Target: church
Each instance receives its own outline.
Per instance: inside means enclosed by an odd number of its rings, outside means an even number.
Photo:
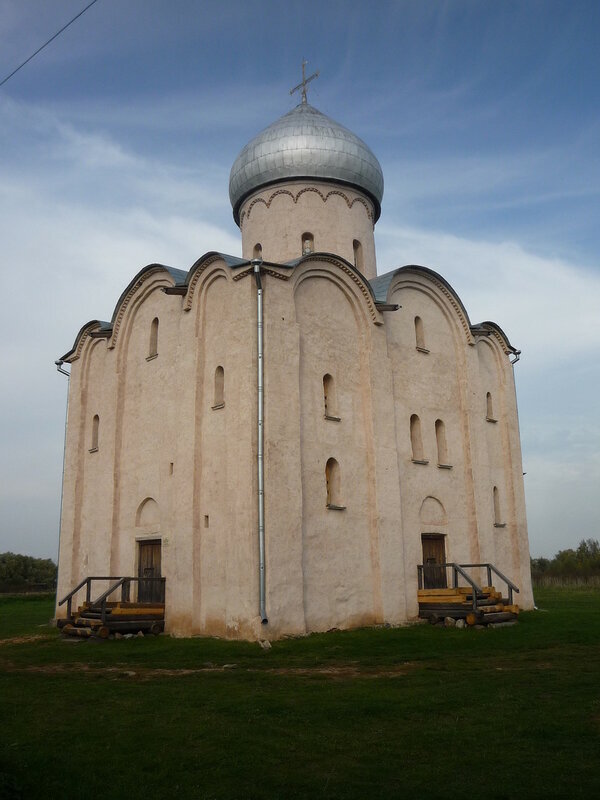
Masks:
[[[121,293],[110,321],[91,321],[81,328],[72,347],[56,364],[70,366],[57,597],[61,599],[91,576],[136,578],[140,601],[144,578],[162,579],[165,631],[177,636],[206,635],[253,640],[368,625],[405,623],[418,617],[423,565],[434,567],[441,586],[447,585],[446,564],[492,565],[518,586],[520,607],[533,607],[520,440],[513,368],[520,355],[497,323],[473,323],[451,284],[430,268],[410,264],[378,274],[373,230],[380,215],[384,184],[381,166],[365,141],[306,102],[307,79],[301,82],[301,102],[244,146],[231,168],[229,189],[234,218],[241,231],[241,257],[208,251],[186,271],[154,263],[140,270]],[[57,620],[65,617],[65,605],[57,605]]]

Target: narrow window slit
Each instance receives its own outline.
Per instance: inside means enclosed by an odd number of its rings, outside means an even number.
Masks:
[[[421,430],[421,423],[418,415],[413,414],[410,419],[410,435],[412,454],[412,462],[420,464],[428,464],[428,460],[424,456],[423,444]]]
[[[313,234],[309,232],[303,233],[301,238],[302,248],[302,255],[306,255],[314,252],[314,238]]]
[[[324,415],[326,420],[339,421],[341,419],[338,413],[336,391],[334,378],[328,373],[323,376]]]
[[[212,407],[213,410],[219,409],[225,407],[224,388],[224,369],[222,366],[218,366],[215,371],[214,384],[214,401]]]
[[[158,342],[159,320],[158,318],[154,318],[151,324],[150,330],[149,349],[148,355],[146,359],[148,361],[153,359],[158,356]]]
[[[425,346],[425,339],[423,322],[420,316],[416,316],[414,319],[415,334],[416,348],[418,351],[427,354],[431,351]]]
[[[93,418],[92,423],[92,427],[91,446],[89,450],[90,453],[97,452],[99,448],[99,415],[95,414]]]
[[[326,496],[327,498],[326,507],[331,510],[344,510],[345,508],[341,499],[341,481],[339,464],[335,458],[329,458],[327,462],[325,470],[326,486]]]
[[[435,423],[435,427],[437,450],[437,459],[438,467],[445,469],[451,469],[452,467],[449,462],[448,455],[446,435],[444,422],[438,418]]]
[[[492,396],[490,392],[487,392],[486,397],[486,421],[494,423],[498,422],[494,415],[493,404]]]

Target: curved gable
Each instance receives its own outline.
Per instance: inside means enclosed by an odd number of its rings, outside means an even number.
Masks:
[[[500,346],[505,355],[515,355],[515,360],[511,363],[515,363],[520,359],[521,351],[515,348],[510,342],[507,336],[500,326],[493,322],[489,321],[485,321],[472,327],[474,333],[489,337],[493,337]]]
[[[359,293],[363,301],[366,302],[367,312],[374,324],[379,325],[383,324],[383,320],[377,305],[377,301],[370,283],[357,268],[341,257],[334,254],[321,252],[307,254],[296,260],[285,265],[294,269],[294,278],[296,285],[305,278],[310,271],[310,267],[299,269],[305,266],[316,263],[320,265],[330,265],[334,268],[333,272],[337,273],[339,277],[346,276],[354,290]]]
[[[450,308],[459,322],[464,332],[468,345],[475,345],[468,313],[459,296],[448,282],[435,271],[428,268],[416,265],[407,265],[374,280],[377,297],[385,296],[386,303],[391,302],[394,291],[404,285],[423,286],[429,284],[435,295],[445,307]]]
[[[97,320],[92,320],[82,326],[77,334],[72,348],[59,359],[61,362],[70,363],[77,360],[81,355],[84,345],[88,339],[93,338],[108,337],[112,330],[112,326],[109,322]]]

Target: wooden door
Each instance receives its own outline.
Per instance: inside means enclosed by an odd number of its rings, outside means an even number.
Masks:
[[[427,589],[442,588],[447,588],[447,580],[446,567],[439,566],[446,563],[445,548],[445,539],[444,535],[436,534],[422,534],[423,566],[423,588]]]
[[[140,579],[138,587],[138,602],[164,602],[162,586],[162,581],[149,579],[161,578],[161,544],[160,540],[139,542],[138,576]]]

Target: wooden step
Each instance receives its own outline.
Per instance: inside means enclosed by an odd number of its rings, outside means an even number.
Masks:
[[[440,604],[463,604],[465,601],[464,595],[452,595],[441,596],[419,597],[419,605]]]

